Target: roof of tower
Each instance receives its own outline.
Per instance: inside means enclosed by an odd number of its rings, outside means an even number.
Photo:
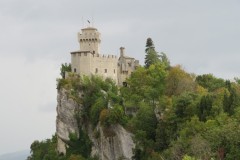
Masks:
[[[81,29],[83,30],[98,30],[96,28],[92,27],[88,27],[86,28]]]

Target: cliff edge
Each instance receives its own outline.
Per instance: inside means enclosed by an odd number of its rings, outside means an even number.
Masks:
[[[83,105],[76,102],[76,100],[70,94],[70,90],[63,88],[58,89],[57,102],[57,116],[56,123],[57,145],[57,149],[60,154],[66,155],[68,149],[71,144],[71,134],[75,135],[79,138],[82,136],[80,130],[87,134],[91,142],[91,157],[96,157],[101,160],[113,160],[124,159],[129,160],[132,158],[135,145],[132,138],[133,135],[122,127],[121,125],[117,124],[113,124],[107,127],[102,126],[99,121],[95,127],[89,121],[83,120],[76,115],[81,115],[84,109]],[[78,92],[77,96],[81,97],[83,92]]]

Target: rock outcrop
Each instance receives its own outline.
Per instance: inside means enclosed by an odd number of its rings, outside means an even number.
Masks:
[[[77,120],[75,116],[75,111],[78,106],[78,104],[68,97],[67,91],[64,89],[62,89],[58,91],[57,102],[57,112],[56,127],[56,131],[58,139],[58,144],[57,148],[59,153],[67,154],[66,153],[66,149],[67,145],[66,142],[70,140],[69,137],[70,133],[74,133],[78,136],[79,136],[79,132]]]
[[[122,159],[131,160],[131,159],[133,155],[133,149],[135,145],[132,139],[132,134],[128,132],[120,125],[115,125],[108,128],[104,128],[99,125],[98,125],[95,132],[97,132],[96,131],[100,134],[98,138],[95,138],[93,134],[94,132],[89,132],[89,136],[93,143],[92,152],[92,156],[96,155],[102,160],[117,160]]]
[[[87,124],[80,124],[83,126],[80,126],[88,135],[92,143],[92,147],[91,156],[97,156],[101,160],[118,160],[120,159],[131,160],[133,153],[133,149],[135,145],[132,138],[132,134],[124,129],[121,125],[112,125],[111,127],[105,128],[98,124],[97,127],[92,127],[91,123]],[[58,144],[57,148],[59,153],[67,154],[66,153],[67,142],[70,140],[69,137],[70,133],[74,133],[79,137],[79,125],[75,113],[77,109],[81,108],[73,99],[69,98],[66,90],[61,88],[58,92],[57,103],[58,101],[57,108],[57,114],[56,127],[58,140]]]

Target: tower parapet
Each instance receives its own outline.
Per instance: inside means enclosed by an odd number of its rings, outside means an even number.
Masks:
[[[80,33],[79,31],[78,36],[78,41],[80,45],[80,51],[88,51],[94,54],[100,52],[101,35],[99,32],[98,32],[96,28],[90,27],[88,27],[80,30],[83,31]]]

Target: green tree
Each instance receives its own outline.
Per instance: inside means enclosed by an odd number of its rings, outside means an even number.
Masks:
[[[54,160],[52,159],[64,160],[65,158],[57,153],[56,149],[57,145],[57,138],[55,134],[51,139],[47,139],[43,141],[34,141],[31,145],[31,154],[28,158],[28,160]]]
[[[60,76],[61,75],[64,80],[65,78],[66,72],[71,72],[71,64],[64,63],[66,64],[61,64],[60,72]]]
[[[138,160],[147,159],[154,150],[154,145],[155,137],[156,135],[155,130],[157,126],[157,120],[154,111],[153,107],[143,103],[142,104],[136,115],[137,116],[133,118],[133,126],[134,130],[133,131],[135,135],[135,140],[136,146],[134,152],[135,152],[134,155],[133,159]]]
[[[185,93],[177,97],[174,103],[175,113],[178,118],[179,118],[179,122],[183,122],[190,119],[195,113],[196,115],[196,108],[199,101],[198,95],[197,95],[193,93]]]
[[[240,89],[239,85],[234,84],[236,83],[231,83],[230,81],[226,81],[226,83],[227,91],[225,91],[224,96],[223,103],[223,107],[224,111],[228,113],[229,115],[233,115],[235,111],[236,108],[240,107]]]
[[[240,151],[240,136],[239,138],[240,130],[239,122],[236,118],[230,117],[226,114],[221,114],[218,116],[213,120],[209,120],[204,124],[206,128],[202,132],[203,137],[209,142],[212,150],[213,151],[217,153],[216,158],[229,160],[238,159],[240,156],[239,149]]]
[[[78,136],[74,133],[71,133],[69,136],[70,140],[71,141],[67,142],[68,146],[66,156],[68,157],[72,155],[81,155],[86,158],[89,158],[90,156],[91,151],[92,143],[87,134],[86,132],[81,129],[79,129],[79,135],[81,136],[77,137]]]
[[[157,126],[157,120],[154,111],[153,107],[150,106],[146,104],[142,103],[142,104],[136,115],[135,119],[134,120],[134,127],[136,131],[140,130],[145,132],[146,134],[146,138],[149,139],[155,140],[155,130]]]
[[[170,69],[171,65],[170,67],[170,61],[167,56],[164,52],[161,52],[159,56],[160,56],[161,60],[161,62],[165,65],[167,69]]]
[[[236,77],[234,79],[237,84],[240,84],[240,78]]]
[[[196,77],[196,82],[201,86],[207,89],[209,90],[207,91],[213,91],[217,89],[225,86],[225,83],[223,79],[214,77],[212,74],[202,74],[204,75],[200,75]]]
[[[212,96],[208,95],[202,97],[198,106],[198,115],[200,120],[202,121],[206,121],[207,117],[211,115],[211,112],[213,104],[213,100]]]
[[[162,152],[170,147],[172,141],[176,139],[178,135],[178,131],[179,119],[176,115],[175,113],[175,109],[173,106],[172,102],[172,98],[168,97],[165,96],[163,101],[162,99],[159,104],[160,110],[159,108],[160,114],[161,116],[159,117],[157,127],[155,133],[156,131],[155,146],[155,151],[159,151]],[[164,101],[166,102],[161,102]]]
[[[155,101],[159,99],[161,95],[163,95],[165,88],[165,80],[167,73],[165,69],[165,66],[161,64],[154,64],[156,65],[152,65],[148,68],[140,67],[138,67],[136,71],[131,74],[131,77],[127,80],[128,86],[129,87],[123,87],[121,90],[122,96],[124,97],[125,101],[130,101],[137,105],[143,100],[148,103],[152,105],[155,105]]]
[[[153,42],[151,38],[147,38],[146,45],[145,53],[146,51],[146,53],[151,49],[155,50],[155,47]]]
[[[166,69],[164,64],[154,64],[156,65],[152,65],[148,68],[147,72],[149,76],[149,82],[148,87],[145,93],[149,95],[147,95],[151,101],[154,106],[155,104],[157,99],[157,102],[159,99],[163,94],[165,90],[165,82],[167,74]]]
[[[96,126],[98,124],[99,120],[100,114],[102,110],[107,108],[107,100],[102,97],[99,97],[91,107],[90,112],[90,119],[93,125]]]
[[[148,38],[146,43],[146,47],[145,52],[146,52],[145,61],[145,67],[147,68],[151,66],[149,65],[156,64],[157,64],[161,62],[160,57],[156,51],[155,52],[155,48],[153,42],[151,38]]]
[[[190,74],[184,71],[180,65],[176,65],[178,66],[171,67],[171,68],[169,71],[168,75],[166,79],[166,94],[169,96],[175,95],[179,95],[184,92],[191,92],[195,91],[196,87],[196,83],[194,81],[194,77]]]

